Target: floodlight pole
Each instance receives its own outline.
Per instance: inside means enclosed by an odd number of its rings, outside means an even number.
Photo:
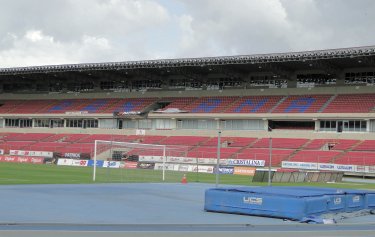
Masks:
[[[163,149],[163,163],[162,176],[162,180],[165,181],[165,174],[166,166],[165,168],[166,162],[166,147],[164,144]]]
[[[97,140],[95,140],[94,151],[94,162],[93,177],[93,182],[95,182],[96,178],[96,163],[97,157],[96,159],[97,151]]]
[[[268,186],[271,186],[271,174],[272,170],[271,172],[272,155],[272,139],[271,134],[270,132],[269,145],[269,150],[270,156],[268,166]],[[271,133],[272,129],[270,128],[268,128]]]
[[[221,156],[220,152],[221,148],[220,150],[221,144],[221,132],[219,129],[218,134],[217,155],[216,173],[216,183],[215,185],[217,189],[219,182],[219,175],[220,171],[219,173],[220,161],[220,154]]]

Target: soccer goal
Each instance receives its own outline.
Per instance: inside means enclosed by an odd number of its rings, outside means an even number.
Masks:
[[[149,182],[172,181],[171,177],[167,175],[174,176],[174,165],[175,161],[186,159],[188,148],[187,146],[167,145],[162,145],[122,142],[112,141],[96,140],[93,161],[93,181],[102,180],[106,177],[105,181],[112,182]],[[178,174],[179,179],[182,174]]]

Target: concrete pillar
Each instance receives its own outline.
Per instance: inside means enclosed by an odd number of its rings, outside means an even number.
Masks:
[[[265,118],[263,118],[264,124],[264,131],[268,131],[269,125],[269,120]]]
[[[288,88],[296,88],[297,86],[297,75],[296,73],[292,73],[288,79]]]
[[[366,119],[365,122],[366,120],[366,132],[371,132],[371,126],[370,128],[371,124],[370,119]]]
[[[345,73],[342,69],[337,75],[337,79],[336,84],[338,86],[344,86],[345,84]]]
[[[319,120],[315,120],[315,129],[313,129],[317,132],[321,131],[320,130],[320,121]]]

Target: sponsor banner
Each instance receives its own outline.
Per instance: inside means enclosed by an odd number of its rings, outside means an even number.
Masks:
[[[18,157],[17,159],[16,157],[16,162],[19,163],[29,163],[29,159],[26,157]]]
[[[168,156],[166,161],[172,163],[187,163],[196,164],[197,162],[198,161],[194,158],[184,157],[180,157]],[[161,159],[162,161],[162,156]]]
[[[79,159],[90,159],[90,154],[88,153],[64,153],[60,156],[62,156],[62,158],[66,158]]]
[[[96,162],[96,166],[99,167],[103,167],[104,161],[102,160],[97,160]],[[87,166],[94,166],[94,160],[88,160]]]
[[[219,167],[219,174],[234,174],[234,167]],[[217,173],[216,171],[216,167],[214,170],[215,175]]]
[[[130,169],[136,169],[138,164],[138,162],[134,162],[128,161],[123,163],[123,167],[121,168]]]
[[[37,158],[39,157],[30,157],[32,158],[28,158],[30,159],[30,163],[39,164],[43,164],[45,159],[41,157]]]
[[[174,164],[165,164],[165,170],[170,170],[172,171],[176,169],[174,169],[175,165]],[[157,170],[163,170],[163,164],[161,163],[155,163],[155,165],[154,169]],[[176,165],[176,167],[177,166],[179,165]]]
[[[197,158],[187,157],[182,157],[181,162],[179,163],[190,164],[196,164],[199,162],[199,158],[197,161]]]
[[[87,166],[88,162],[88,160],[76,160],[72,159],[72,164],[70,165],[75,166],[80,166],[82,167]]]
[[[239,167],[234,167],[234,173],[232,174],[239,175],[254,176],[256,169],[257,168],[249,167],[243,167],[237,166]]]
[[[163,162],[163,157],[161,156],[139,156],[139,161],[142,162]]]
[[[34,157],[16,156],[7,156],[1,155],[0,158],[0,162],[5,162],[22,163],[30,163],[43,164],[44,162],[44,158],[42,157]]]
[[[213,173],[214,167],[212,166],[195,165],[181,164],[166,164],[165,166],[165,170],[177,171],[184,172],[190,172],[209,173]],[[163,168],[163,164],[161,163],[156,163],[155,166],[155,170],[162,170]]]
[[[70,115],[77,115],[88,114],[88,111],[66,111],[65,114]]]
[[[178,170],[177,171],[185,172],[189,172],[189,167],[191,171],[191,169],[190,165],[185,164],[181,164],[179,165],[178,166]]]
[[[63,157],[66,158],[73,158],[77,159],[81,158],[81,154],[79,153],[63,153]]]
[[[244,159],[228,159],[228,165],[233,166],[248,166],[263,167],[265,165],[265,161],[264,160],[260,160]]]
[[[371,173],[375,173],[375,166],[368,166],[367,169],[368,167],[368,172]]]
[[[199,158],[198,160],[198,164],[207,164],[216,165],[217,163],[217,158]],[[229,163],[227,159],[220,159],[220,165],[229,165]]]
[[[33,151],[15,150],[10,150],[9,153],[10,155],[23,156],[30,156],[43,157],[47,157],[52,158],[53,156],[53,152],[41,151]]]
[[[214,171],[214,166],[207,166],[200,165],[196,166],[190,166],[194,169],[191,171],[195,172],[202,173],[213,173]]]
[[[324,170],[331,171],[335,170],[335,164],[330,164],[326,163],[328,164],[324,163],[319,163],[318,166],[318,170]]]
[[[120,168],[120,166],[121,162],[115,161],[104,161],[103,166],[105,168]]]
[[[217,163],[217,158],[201,158],[189,157],[184,159],[186,160],[184,161],[192,161],[190,162],[182,162],[182,163],[203,164],[216,165]],[[220,159],[220,165],[230,165],[227,159]]]
[[[137,168],[144,169],[154,169],[155,167],[155,163],[138,163]]]
[[[356,166],[354,165],[345,165],[335,164],[335,169],[333,170],[337,171],[350,172],[356,172]]]
[[[197,162],[196,158],[182,157],[167,156],[166,158],[166,162],[171,163],[187,163],[196,164]],[[139,161],[146,162],[163,162],[163,156],[139,156]]]
[[[183,163],[183,159],[185,158],[182,157],[167,157],[166,161],[172,163]],[[162,162],[162,158],[161,156],[161,160]]]
[[[216,159],[208,158],[199,158],[198,160],[198,164],[216,164],[217,162],[217,160]]]
[[[124,162],[120,162],[120,168],[131,169],[136,169],[138,164],[138,162],[131,161],[128,161]]]
[[[356,170],[354,165],[346,165],[336,164],[322,163],[318,163],[318,168],[319,170],[334,171],[352,172],[355,172]]]
[[[282,168],[286,168],[303,169],[310,169],[317,170],[318,168],[318,167],[317,163],[298,162],[296,162],[282,161]]]
[[[0,159],[1,162],[16,162],[16,157],[8,156],[1,156]]]
[[[17,159],[16,157],[16,162],[19,163],[30,163],[43,164],[44,162],[44,158],[40,157],[18,157]]]
[[[356,171],[359,172],[366,172],[366,166],[362,166],[358,165],[356,167]]]
[[[282,163],[282,167],[285,168],[305,169],[314,170],[334,171],[351,172],[363,172],[363,170],[365,170],[363,166],[361,167],[357,170],[357,166],[353,165],[329,164],[331,163],[319,163],[299,162],[295,162],[283,161]]]
[[[175,163],[192,164],[197,164],[197,160],[196,158],[186,157],[167,157],[167,162]]]
[[[213,158],[197,158],[199,159],[192,157],[183,157],[167,156],[166,158],[166,162],[170,163],[189,164],[215,164],[217,163],[217,159]],[[139,161],[144,162],[153,162],[157,163],[159,162],[163,162],[163,156],[139,156]],[[220,162],[221,165],[228,165],[228,161],[225,159],[221,159]]]
[[[65,159],[62,158],[58,159],[57,165],[63,165],[70,166],[72,165],[72,161],[74,160],[70,159]]]

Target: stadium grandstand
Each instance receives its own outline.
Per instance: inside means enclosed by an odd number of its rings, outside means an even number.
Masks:
[[[264,160],[268,166],[269,147],[272,146],[272,167],[278,167],[297,168],[300,163],[319,163],[340,165],[349,171],[368,175],[375,174],[375,46],[364,47],[270,54],[196,58],[167,59],[138,61],[38,66],[0,69],[0,147],[3,156],[24,155],[29,152],[52,152],[54,157],[93,159],[94,140],[106,140],[152,144],[189,146],[187,156],[195,158],[217,158],[218,131],[221,131],[221,159],[247,159]]]

